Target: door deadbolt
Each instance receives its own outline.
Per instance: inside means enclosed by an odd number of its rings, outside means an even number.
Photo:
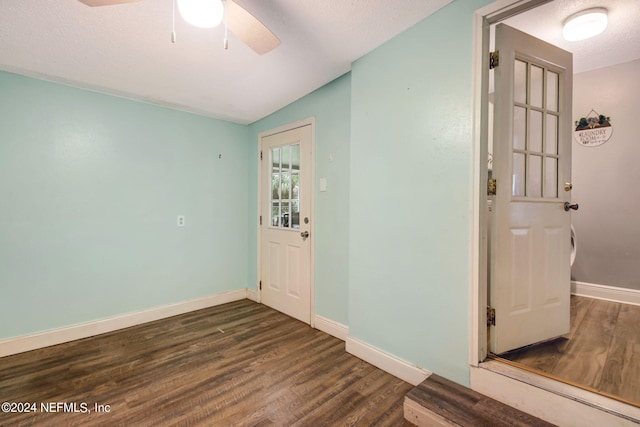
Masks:
[[[564,190],[568,192],[569,191],[571,191],[573,187],[572,183],[568,182],[565,182],[564,185]]]

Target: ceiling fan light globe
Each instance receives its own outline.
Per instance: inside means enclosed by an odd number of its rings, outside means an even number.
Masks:
[[[181,16],[187,23],[200,28],[211,28],[215,27],[221,23],[224,15],[224,7],[221,0],[177,0],[178,9]]]
[[[563,38],[568,41],[578,41],[590,38],[602,33],[607,28],[608,22],[607,13],[606,9],[600,8],[595,8],[593,9],[589,9],[570,16],[565,22],[563,29]]]

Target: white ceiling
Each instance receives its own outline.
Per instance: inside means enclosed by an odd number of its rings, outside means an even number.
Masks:
[[[206,30],[189,26],[178,16],[176,21],[177,43],[171,44],[172,12],[173,0],[146,0],[135,3],[92,8],[73,0],[0,0],[0,69],[155,103],[240,123],[251,123],[300,98],[350,70],[352,62],[450,2],[445,0],[236,0],[239,4],[256,16],[282,40],[281,46],[260,57],[230,33],[228,51],[223,50],[223,27]]]
[[[90,8],[74,0],[0,0],[0,69],[155,103],[240,123],[251,123],[300,98],[350,70],[352,62],[450,2],[443,0],[236,0],[265,24],[281,39],[282,45],[260,57],[230,34],[230,50],[222,49],[223,28],[204,30],[193,27],[176,18],[177,44],[171,44],[172,0],[146,0],[136,3]],[[579,72],[640,58],[640,0],[558,0],[508,20],[508,24],[573,52],[575,72]],[[587,41],[570,43],[561,39],[562,21],[576,11],[596,6],[609,8],[609,26],[603,35]]]
[[[505,21],[506,24],[573,53],[574,61],[574,73],[578,73],[633,60],[640,58],[640,0],[556,0],[524,13],[513,17]],[[566,18],[577,12],[593,7],[605,7],[608,11],[608,28],[601,34],[591,39],[575,42],[567,42],[562,37],[562,27]]]

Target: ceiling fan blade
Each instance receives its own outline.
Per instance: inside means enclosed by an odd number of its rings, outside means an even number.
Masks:
[[[142,1],[140,0],[77,0],[84,4],[88,6],[94,7],[99,6],[105,6],[119,4],[129,3],[138,1]]]
[[[261,55],[266,53],[278,46],[281,42],[266,26],[244,8],[240,6],[232,0],[226,0],[225,3],[227,17],[227,27],[241,40],[257,53]]]

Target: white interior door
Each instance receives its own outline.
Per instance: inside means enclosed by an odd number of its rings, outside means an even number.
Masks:
[[[570,192],[564,188],[570,182],[571,164],[572,54],[500,23],[496,28],[496,49],[499,53],[499,65],[494,69],[495,89],[493,160],[493,176],[497,181],[491,229],[489,302],[495,313],[495,324],[490,331],[490,350],[496,354],[556,337],[570,331],[570,212],[565,211],[564,203],[570,201]]]
[[[306,323],[310,323],[311,303],[311,212],[310,205],[313,186],[311,182],[312,136],[312,125],[297,128],[261,138],[262,159],[261,164],[261,265],[260,278],[262,286],[261,293],[261,300],[264,304]]]

